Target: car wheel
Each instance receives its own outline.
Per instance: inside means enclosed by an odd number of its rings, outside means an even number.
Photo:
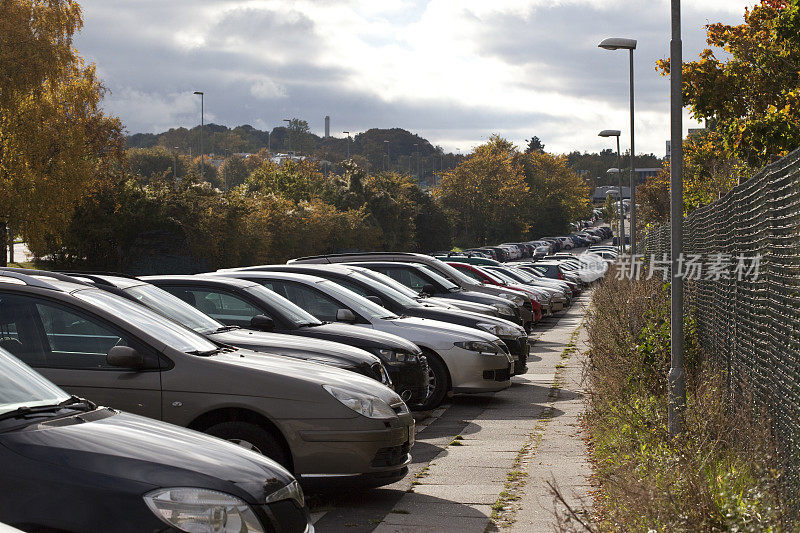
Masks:
[[[430,379],[429,386],[431,390],[430,394],[421,407],[422,410],[432,410],[439,406],[443,401],[449,389],[448,373],[444,362],[437,356],[430,354],[426,354],[429,368],[429,375]]]
[[[217,424],[207,429],[207,434],[226,440],[246,449],[269,457],[288,469],[291,469],[291,462],[287,451],[280,440],[273,434],[259,426],[248,422],[232,421]]]

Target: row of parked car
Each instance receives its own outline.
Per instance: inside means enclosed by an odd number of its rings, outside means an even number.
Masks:
[[[514,261],[522,259],[540,259],[550,254],[565,250],[570,250],[592,246],[612,237],[612,230],[607,226],[600,226],[596,227],[587,227],[565,236],[543,237],[533,241],[508,243],[469,249],[462,252],[441,252],[435,255],[457,256],[461,255],[483,257],[501,262]]]
[[[511,376],[527,372],[528,334],[541,317],[564,310],[592,279],[580,277],[590,263],[563,257],[558,272],[533,268],[538,264],[476,265],[419,254],[376,253],[306,257],[281,265],[256,266],[197,275],[131,277],[117,274],[0,269],[0,463],[6,472],[1,478],[0,521],[31,531],[161,531],[222,532],[313,531],[301,487],[373,487],[392,483],[406,476],[416,427],[411,410],[432,410],[450,395],[499,391],[511,385]]]

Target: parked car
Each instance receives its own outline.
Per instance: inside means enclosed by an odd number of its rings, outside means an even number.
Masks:
[[[37,275],[81,283],[85,283],[127,298],[145,306],[156,312],[205,336],[215,342],[248,349],[257,352],[265,352],[333,366],[358,373],[377,380],[385,385],[393,387],[388,373],[378,357],[363,350],[339,343],[314,339],[303,339],[289,335],[243,329],[237,326],[226,325],[201,312],[184,301],[160,288],[134,277],[92,273],[57,273],[41,271]],[[22,271],[22,269],[7,269],[13,271]]]
[[[380,332],[367,332],[360,328],[344,324],[324,323],[286,299],[254,282],[216,276],[147,276],[142,279],[180,298],[223,324],[262,331],[277,332],[292,335],[302,342],[322,339],[360,348],[379,357],[384,364],[397,393],[408,399],[408,404],[414,407],[423,403],[430,394],[429,371],[427,360],[418,346],[398,336]]]
[[[221,271],[222,275],[228,272],[290,272],[321,277],[334,282],[370,300],[397,315],[429,319],[479,329],[495,335],[503,341],[514,359],[514,374],[518,375],[527,372],[527,357],[529,352],[528,337],[524,329],[513,322],[465,311],[454,311],[434,306],[426,306],[411,298],[381,283],[377,283],[363,272],[369,269],[347,265],[291,265],[266,265]]]
[[[302,533],[313,530],[301,487],[289,472],[276,462],[239,446],[186,429],[101,406],[62,390],[0,347],[0,467],[4,471],[0,479],[0,521],[31,531],[107,531],[124,532],[161,531],[282,531]],[[3,342],[14,346],[17,342],[6,333]],[[1,531],[12,531],[2,525]]]
[[[351,323],[370,330],[388,332],[405,338],[424,350],[431,372],[432,392],[424,406],[429,409],[437,406],[448,393],[474,393],[499,391],[510,386],[510,378],[514,371],[513,359],[504,343],[496,336],[487,332],[432,320],[409,317],[401,317],[344,287],[321,277],[283,272],[236,271],[219,274],[257,282],[283,296],[321,320]]]
[[[443,277],[423,264],[417,263],[383,262],[366,262],[362,263],[346,263],[370,269],[392,278],[413,290],[429,296],[456,301],[468,301],[496,306],[501,318],[509,320],[523,326],[526,331],[530,331],[532,320],[523,322],[522,316],[515,313],[515,309],[510,302],[511,297],[522,301],[522,309],[527,310],[526,316],[532,317],[530,310],[530,300],[512,291],[504,291],[508,299],[476,291],[461,289],[458,285]]]
[[[1,346],[71,393],[103,405],[201,431],[228,440],[272,458],[304,481],[335,478],[339,481],[376,486],[392,483],[407,475],[415,423],[405,403],[395,392],[372,379],[332,367],[218,344],[130,300],[88,285],[0,270],[0,331],[4,332]]]
[[[457,286],[464,291],[478,292],[500,297],[507,300],[515,315],[514,321],[523,325],[531,320],[530,309],[525,307],[527,300],[523,297],[509,293],[501,288],[484,286],[467,277],[445,263],[433,257],[421,254],[396,252],[373,252],[371,253],[336,254],[307,257],[290,260],[289,263],[332,263],[399,262],[421,264]]]
[[[552,304],[549,295],[531,288],[507,282],[487,272],[480,267],[483,265],[476,265],[452,261],[447,263],[480,283],[506,287],[510,290],[523,293],[531,298],[534,315],[534,324],[540,321],[544,316],[548,316],[552,314]]]

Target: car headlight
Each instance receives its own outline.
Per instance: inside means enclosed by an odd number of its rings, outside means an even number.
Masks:
[[[397,416],[394,410],[385,402],[378,397],[329,385],[323,385],[323,388],[344,405],[354,411],[368,418],[379,419],[393,418]]]
[[[489,355],[494,355],[498,354],[498,347],[492,343],[483,341],[466,341],[462,342],[455,342],[455,346],[466,350]]]
[[[265,533],[257,517],[248,504],[239,498],[228,494],[212,490],[195,488],[167,488],[153,491],[144,495],[144,501],[153,513],[165,523],[181,531],[193,533]]]
[[[497,304],[493,304],[493,306],[497,309],[499,314],[505,316],[514,316],[515,314],[513,308],[507,305]]]
[[[509,325],[485,323],[478,323],[476,327],[493,334],[499,337],[504,336],[508,337],[511,336],[519,336],[524,335],[524,332],[516,328]]]
[[[296,479],[284,487],[274,492],[266,497],[266,503],[272,503],[290,499],[295,501],[300,507],[304,507],[305,504],[303,491]]]
[[[418,355],[410,352],[399,351],[384,349],[376,349],[376,354],[389,364],[410,363],[418,362]]]
[[[501,292],[500,296],[510,301],[518,306],[523,306],[525,301],[524,297],[518,294],[502,293]]]

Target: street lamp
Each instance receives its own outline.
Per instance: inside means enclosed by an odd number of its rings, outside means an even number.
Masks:
[[[389,140],[384,140],[384,143],[386,147],[386,152],[385,157],[386,155],[386,162],[385,169],[388,173],[390,163],[389,150]]]
[[[620,230],[619,235],[621,252],[624,253],[625,234],[624,225],[624,212],[622,208],[622,190],[621,167],[621,159],[619,138],[621,134],[620,130],[604,130],[597,134],[601,137],[616,137],[618,160],[618,169],[610,169],[608,172],[613,174],[612,170],[615,170],[618,175],[619,203],[619,221]]]
[[[204,92],[200,91],[195,91],[194,94],[201,96],[201,122],[200,139],[201,161],[201,179],[204,180],[204,149],[203,142],[204,120]]]
[[[671,135],[670,184],[671,265],[671,278],[670,291],[671,301],[670,332],[671,366],[668,376],[668,427],[670,435],[674,437],[683,431],[683,415],[686,404],[686,389],[683,353],[684,326],[683,319],[683,279],[679,268],[683,247],[683,182],[682,171],[683,165],[682,132],[683,82],[682,70],[681,7],[680,0],[671,0],[671,18],[672,32],[670,46]]]
[[[173,173],[173,177],[174,181],[177,181],[177,154],[179,149],[180,148],[176,146],[175,145],[173,154],[174,156]]]
[[[347,139],[346,143],[347,147],[347,159],[349,162],[350,158],[350,132],[348,131],[343,131],[343,133],[347,135]]]
[[[292,120],[288,119],[283,119],[284,122],[287,122],[286,135],[287,148],[287,152],[291,155],[291,140],[289,134],[289,126]]]
[[[636,207],[635,192],[636,188],[635,167],[634,161],[635,155],[635,138],[634,115],[634,68],[633,51],[636,49],[637,41],[633,39],[619,38],[609,38],[602,41],[598,46],[606,50],[629,50],[630,78],[629,82],[630,88],[629,92],[630,98],[630,133],[631,137],[630,152],[630,204],[631,214],[630,219],[631,229],[630,233],[631,249],[631,253],[635,255],[636,251]]]

